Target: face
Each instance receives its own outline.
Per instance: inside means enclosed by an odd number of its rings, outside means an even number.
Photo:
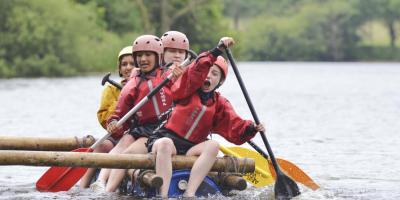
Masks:
[[[182,49],[169,48],[165,48],[164,53],[164,62],[167,63],[176,62],[180,63],[184,60],[186,55],[186,51]]]
[[[129,78],[130,75],[132,70],[135,66],[134,63],[133,56],[129,55],[124,55],[126,56],[123,56],[120,62],[120,73],[121,73],[123,78],[125,79]]]
[[[155,53],[150,51],[141,51],[136,53],[136,58],[138,66],[141,72],[145,73],[149,72],[155,68],[156,64],[156,59],[157,57]]]
[[[203,84],[201,88],[203,92],[210,92],[215,89],[215,88],[219,83],[221,79],[222,75],[222,71],[221,70],[218,66],[214,65],[210,68],[210,69],[206,79]]]

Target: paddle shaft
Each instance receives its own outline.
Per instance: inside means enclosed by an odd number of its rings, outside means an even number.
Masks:
[[[112,80],[109,78],[111,74],[110,72],[106,74],[103,78],[101,84],[103,85],[107,82],[114,86],[118,89],[120,90],[122,89],[122,85],[118,83],[113,80]]]
[[[107,80],[106,78],[106,82],[107,82],[116,87],[117,89],[122,90],[122,85],[118,83],[113,80],[109,79],[109,76]]]
[[[251,140],[247,142],[250,146],[251,146],[260,154],[266,159],[270,158],[269,157],[267,153],[266,153],[258,146],[252,141]]]
[[[231,52],[229,48],[226,48],[226,53],[229,60],[233,69],[240,86],[250,110],[256,124],[260,124],[260,122],[258,117],[251,100],[249,96],[246,88],[239,72]],[[260,131],[261,136],[264,143],[271,158],[272,163],[278,175],[279,174],[283,174],[280,169],[278,164],[266,137],[263,131]]]

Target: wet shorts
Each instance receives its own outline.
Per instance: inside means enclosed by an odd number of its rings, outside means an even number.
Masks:
[[[130,134],[133,138],[138,139],[138,138],[143,137],[149,138],[149,136],[153,134],[154,130],[158,127],[158,124],[144,124],[144,125],[133,127],[135,128],[131,128],[128,134]]]
[[[189,149],[195,145],[197,145],[177,135],[172,131],[168,129],[164,128],[162,128],[157,130],[149,137],[149,138],[146,144],[149,153],[150,152],[152,151],[153,144],[154,146],[155,141],[163,137],[167,137],[171,139],[174,143],[178,155],[185,155]]]

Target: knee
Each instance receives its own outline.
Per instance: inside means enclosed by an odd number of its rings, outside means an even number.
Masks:
[[[107,153],[115,146],[108,140],[105,140],[104,142],[100,144],[97,148],[94,149],[94,152]]]
[[[169,138],[162,138],[156,141],[157,145],[156,151],[158,152],[156,153],[161,153],[172,154],[174,148],[174,144],[172,140]]]
[[[207,143],[205,147],[206,151],[208,151],[209,154],[217,156],[217,155],[219,151],[219,144],[218,142],[213,140],[209,140],[208,142],[207,140]]]
[[[135,141],[135,139],[130,134],[126,134],[120,139],[119,144],[120,144],[124,146],[125,146],[129,145]]]

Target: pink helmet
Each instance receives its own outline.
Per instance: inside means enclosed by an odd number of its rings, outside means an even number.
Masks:
[[[169,48],[182,49],[188,51],[189,49],[189,41],[185,34],[177,31],[169,31],[165,33],[164,33],[161,38],[164,48]]]
[[[225,80],[227,76],[228,72],[228,65],[226,61],[222,56],[218,56],[217,59],[214,64],[218,66],[222,71],[224,76],[222,80]]]
[[[157,56],[159,61],[159,66],[161,66],[161,61],[164,49],[163,44],[160,39],[156,36],[152,35],[144,35],[137,37],[136,40],[135,40],[132,45],[133,47],[132,52],[134,59],[135,65],[138,66],[136,58],[136,52],[143,51],[150,51],[156,53]]]

